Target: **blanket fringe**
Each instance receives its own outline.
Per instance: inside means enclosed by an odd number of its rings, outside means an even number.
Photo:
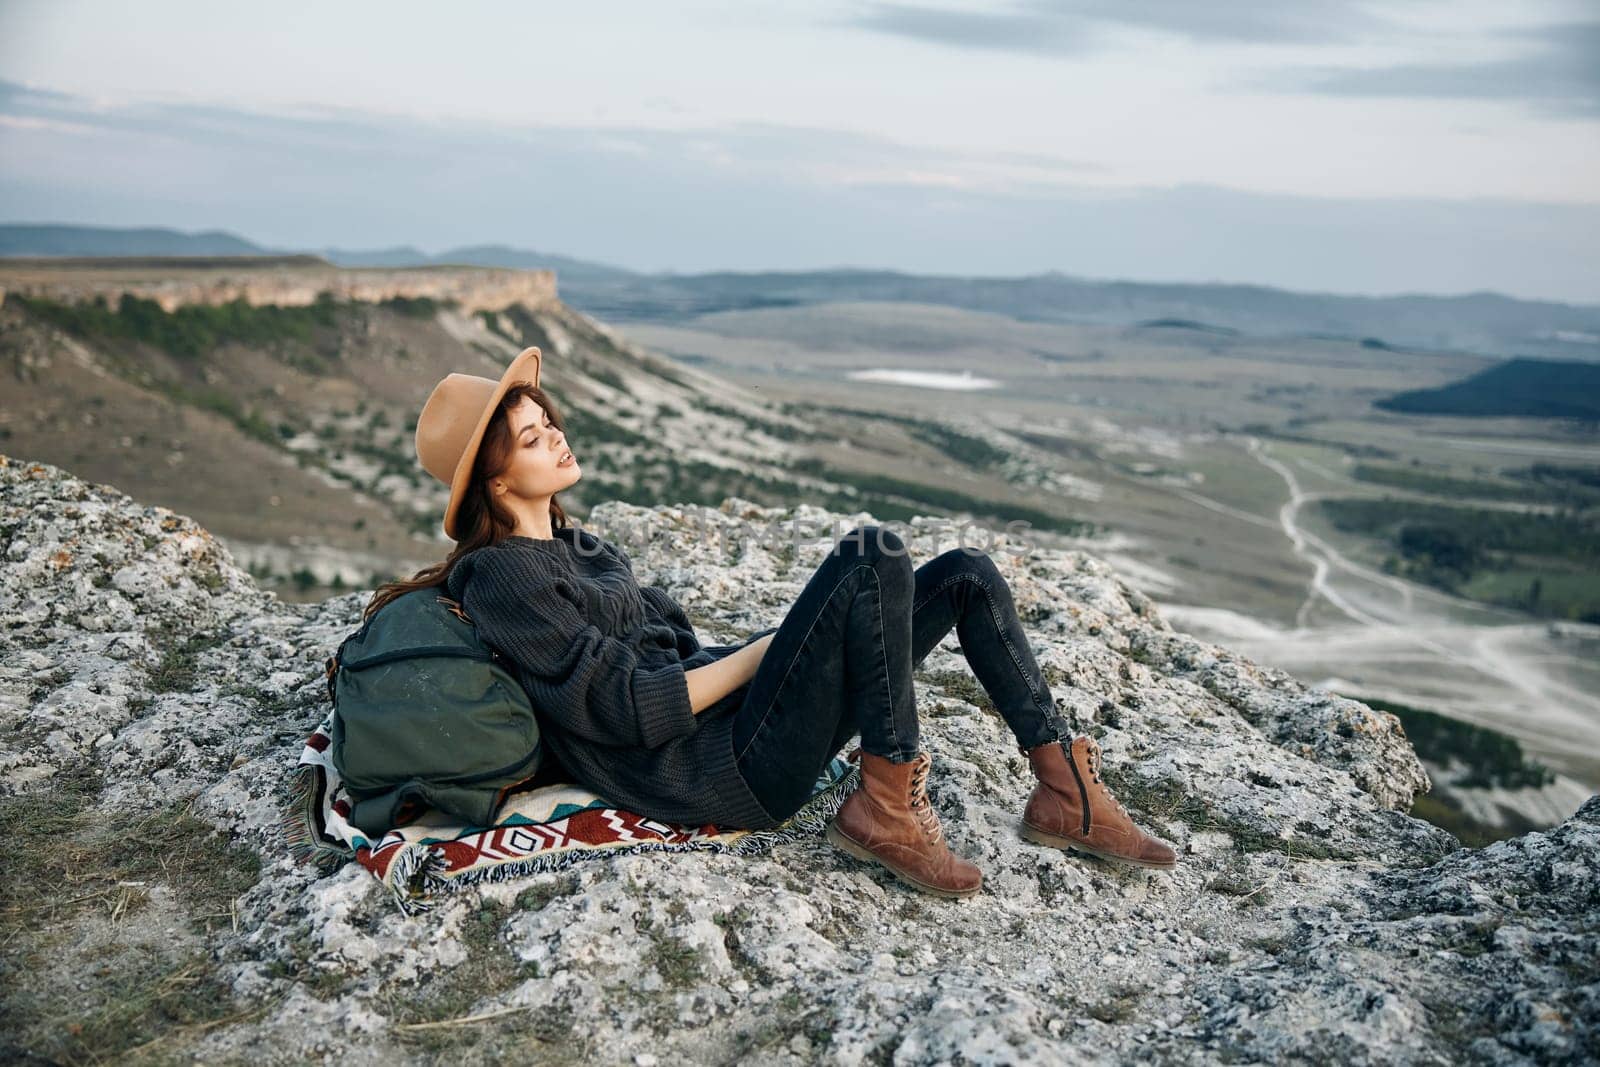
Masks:
[[[859,765],[853,765],[836,782],[814,796],[793,815],[778,827],[757,831],[725,848],[728,852],[738,855],[752,855],[766,852],[776,845],[817,836],[824,831],[849,795],[859,785]]]
[[[438,869],[445,865],[445,860],[428,845],[412,844],[404,847],[390,860],[384,881],[401,913],[408,916],[423,913],[431,909],[431,904],[426,900],[427,889],[439,881]]]
[[[320,790],[323,780],[318,767],[308,764],[297,765],[291,776],[282,804],[278,830],[288,850],[296,863],[313,863],[325,874],[355,857],[355,850],[333,843],[320,832]]]

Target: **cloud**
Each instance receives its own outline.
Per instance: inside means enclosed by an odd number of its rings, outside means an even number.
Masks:
[[[1085,17],[1173,34],[1197,41],[1240,43],[1318,44],[1352,40],[1365,33],[1387,29],[1387,22],[1370,14],[1358,0],[1324,0],[1318,4],[1262,3],[1257,0],[1209,0],[1200,4],[1191,0],[1082,0],[1066,5],[1066,10]]]
[[[508,125],[454,121],[436,123],[342,109],[287,115],[201,105],[144,102],[112,105],[0,81],[0,130],[72,130],[82,134],[122,135],[149,143],[157,141],[215,158],[262,158],[278,152],[299,156],[311,151],[342,165],[434,160],[442,153],[497,169],[512,155],[536,161],[543,154],[582,153],[591,158],[631,157],[649,165],[690,174],[714,169],[726,176],[796,184],[830,185],[923,184],[1000,191],[1075,184],[1104,168],[1095,163],[1034,152],[975,151],[904,144],[883,136],[830,129],[752,122],[733,124],[709,130]]]
[[[1064,0],[1014,0],[1009,7],[962,8],[910,3],[874,3],[847,25],[950,48],[1075,58],[1111,48],[1108,30],[1133,29],[1164,33],[1200,44],[1331,45],[1353,42],[1411,43],[1420,50],[1435,45],[1435,39],[1374,16],[1360,0],[1331,0],[1315,5],[1259,3],[1255,0]],[[1352,97],[1520,101],[1541,115],[1588,119],[1600,117],[1600,21],[1497,30],[1495,39],[1522,46],[1521,53],[1498,60],[1444,64],[1410,63],[1368,68],[1302,67],[1249,76],[1241,83],[1245,88],[1280,93]]]
[[[47,105],[53,102],[68,102],[76,99],[69,94],[40,88],[0,78],[0,106],[9,107],[28,104],[35,105]]]
[[[1251,0],[1091,0],[1046,3],[1042,0],[1031,0],[1008,9],[956,9],[904,3],[877,3],[849,23],[855,27],[949,47],[1073,57],[1097,50],[1102,29],[1116,27],[1158,31],[1200,42],[1243,43],[1328,43],[1351,39],[1388,26],[1353,0],[1330,0],[1316,5],[1264,4]]]
[[[392,137],[398,128],[414,131],[424,123],[406,116],[397,119],[353,109],[320,109],[315,113],[290,115],[214,105],[143,100],[109,101],[0,81],[0,114],[15,117],[57,118],[122,133],[162,134],[195,141],[226,142],[236,140],[264,144],[332,136],[348,136],[360,144]]]
[[[925,42],[963,48],[1054,55],[1073,55],[1091,51],[1091,44],[1083,26],[1052,13],[1024,11],[1005,12],[959,11],[904,4],[877,4],[852,23],[858,27]]]
[[[1446,64],[1409,64],[1360,69],[1324,69],[1308,75],[1304,72],[1278,72],[1260,84],[1276,89],[1339,96],[1521,101],[1544,115],[1589,119],[1600,118],[1600,22],[1541,27],[1517,31],[1510,36],[1533,42],[1536,47],[1517,56],[1486,62]]]

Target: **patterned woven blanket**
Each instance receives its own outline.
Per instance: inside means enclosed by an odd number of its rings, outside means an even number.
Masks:
[[[296,767],[285,823],[285,834],[297,859],[331,869],[353,859],[387,886],[400,909],[408,914],[428,909],[428,896],[485,880],[497,880],[556,869],[584,859],[652,851],[712,851],[743,855],[764,852],[774,844],[821,833],[857,782],[860,768],[836,756],[816,782],[812,799],[786,822],[770,830],[721,829],[711,824],[693,827],[652,820],[608,805],[600,796],[571,784],[547,785],[508,795],[493,826],[466,827],[434,811],[373,841],[347,821],[351,803],[330,757],[331,713],[309,738]]]

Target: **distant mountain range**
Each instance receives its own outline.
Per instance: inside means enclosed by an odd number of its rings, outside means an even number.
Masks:
[[[375,250],[319,249],[316,253],[331,262],[343,267],[395,267],[425,265],[466,265],[520,269],[547,269],[556,271],[561,283],[617,282],[642,277],[627,270],[568,257],[512,248],[504,245],[477,245],[453,249],[431,256],[409,246]]]
[[[781,272],[642,273],[560,255],[496,245],[466,246],[431,255],[407,246],[373,250],[267,248],[219,230],[192,234],[162,229],[115,229],[61,225],[0,225],[0,256],[263,255],[312,252],[340,266],[470,265],[555,270],[563,300],[606,321],[673,322],[719,312],[842,302],[913,302],[964,308],[1025,320],[1130,325],[1157,320],[1182,320],[1204,329],[1232,330],[1260,336],[1326,337],[1365,341],[1371,347],[1388,346],[1460,350],[1498,356],[1526,355],[1591,362],[1600,361],[1600,306],[1521,300],[1487,292],[1448,296],[1407,295],[1367,297],[1295,292],[1255,285],[1173,284],[1089,280],[1057,273],[1007,278],[919,275],[888,271],[847,269]]]
[[[562,281],[613,280],[639,277],[627,270],[566,257],[496,245],[468,246],[430,255],[408,245],[375,250],[317,249],[273,249],[219,230],[191,234],[163,228],[122,229],[65,225],[0,224],[0,257],[20,257],[265,256],[311,253],[343,267],[391,267],[456,264],[524,269],[553,269]]]
[[[0,257],[206,256],[253,255],[267,254],[259,246],[224,231],[208,231],[190,234],[163,228],[120,229],[63,225],[0,224]]]

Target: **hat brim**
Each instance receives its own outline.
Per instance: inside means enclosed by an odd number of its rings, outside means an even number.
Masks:
[[[538,387],[542,357],[539,347],[530,347],[523,350],[506,369],[486,404],[468,440],[452,476],[449,499],[443,522],[445,534],[453,540],[459,540],[456,528],[456,518],[470,480],[483,435],[506,392],[518,381],[529,381]]]

